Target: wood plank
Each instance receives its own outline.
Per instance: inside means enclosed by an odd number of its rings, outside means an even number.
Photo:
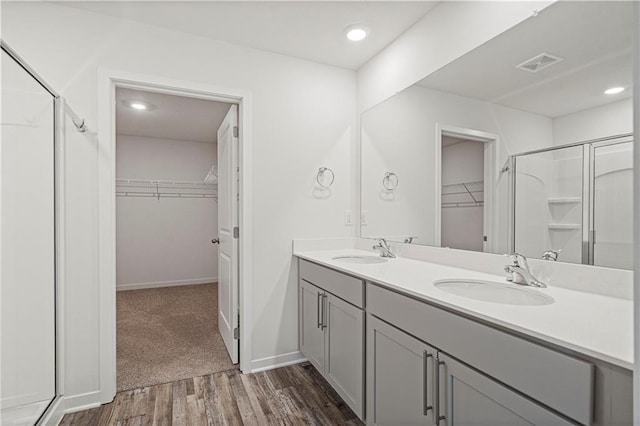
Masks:
[[[151,425],[156,426],[171,426],[173,415],[173,386],[171,383],[161,384],[153,387],[155,390],[155,400],[153,404],[153,410],[150,409],[149,414],[151,418]]]
[[[256,414],[257,420],[263,424],[275,424],[275,417],[264,393],[260,387],[254,375],[239,375],[240,379],[245,389],[251,405]]]
[[[186,408],[186,385],[185,380],[181,380],[173,383],[172,413],[172,425],[187,425]]]
[[[101,407],[97,407],[92,409],[81,411],[64,417],[60,424],[62,426],[68,426],[76,424],[96,424],[98,418],[100,417]]]
[[[213,382],[213,375],[204,376],[193,382],[196,388],[196,394],[201,394],[203,397],[205,408],[205,414],[207,421],[207,425],[224,425],[224,419],[221,407],[220,406],[220,399]]]
[[[223,414],[223,416],[227,424],[232,425],[242,425],[242,417],[234,398],[229,378],[227,372],[213,374],[212,380],[220,400],[219,405]]]
[[[139,415],[141,416],[136,416],[127,418],[122,420],[119,420],[116,424],[116,426],[143,426],[144,424],[145,416],[143,415]]]
[[[263,413],[257,414],[254,409],[249,398],[246,390],[238,372],[234,370],[233,374],[229,375],[232,392],[242,418],[242,423],[246,425],[255,425],[264,424],[265,419]],[[262,421],[262,423],[258,421],[259,416]]]
[[[118,393],[113,402],[94,409],[68,414],[63,419],[61,425],[68,426],[100,425],[105,426],[157,426],[186,425],[190,426],[211,425],[296,425],[304,424],[327,425],[362,425],[355,415],[315,369],[308,362],[265,372],[244,375],[235,370],[138,389]]]

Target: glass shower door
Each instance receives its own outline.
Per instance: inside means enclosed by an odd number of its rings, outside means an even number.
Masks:
[[[55,396],[55,260],[54,171],[54,97],[30,74],[2,48],[1,103],[0,184],[1,188],[0,227],[1,280],[0,291],[1,304],[0,423],[4,425],[24,425],[35,424]]]
[[[583,255],[583,184],[584,150],[581,145],[515,156],[515,186],[514,195],[515,209],[513,243],[515,251],[533,258],[540,258],[545,251],[550,250],[560,251],[558,260],[566,262],[581,263]]]
[[[628,269],[633,269],[633,196],[633,141],[622,142],[622,143],[594,145],[592,153],[593,159],[593,172],[592,215],[590,263],[599,266]]]

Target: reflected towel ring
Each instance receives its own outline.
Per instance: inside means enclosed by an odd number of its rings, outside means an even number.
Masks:
[[[398,185],[399,181],[398,175],[392,172],[386,172],[383,178],[382,183],[384,188],[388,191],[392,191],[396,189]]]
[[[316,179],[317,183],[323,188],[327,189],[333,184],[335,176],[334,172],[330,168],[324,167],[320,167],[317,174]],[[326,176],[329,175],[329,177]]]

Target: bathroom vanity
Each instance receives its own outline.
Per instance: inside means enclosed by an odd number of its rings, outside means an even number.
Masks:
[[[411,424],[444,425],[492,424],[581,425],[632,424],[632,348],[631,329],[632,303],[627,300],[550,286],[545,289],[522,288],[523,295],[510,296],[520,288],[505,283],[506,291],[495,291],[498,302],[478,298],[464,296],[464,290],[447,291],[437,284],[453,279],[463,282],[503,285],[504,277],[406,258],[384,259],[367,251],[351,250],[296,251],[299,267],[300,350],[360,418],[370,425]]]

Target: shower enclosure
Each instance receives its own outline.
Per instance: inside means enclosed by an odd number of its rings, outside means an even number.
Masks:
[[[55,399],[58,392],[56,376],[56,281],[55,188],[56,110],[57,96],[20,59],[9,47],[2,43],[0,177],[1,193],[0,208],[1,302],[0,423],[4,425],[28,425],[37,423]]]
[[[560,261],[626,269],[633,269],[633,201],[632,197],[633,173],[633,140],[630,134],[517,154],[512,157],[513,177],[513,217],[512,248],[526,256],[541,257],[545,251],[556,251]]]

